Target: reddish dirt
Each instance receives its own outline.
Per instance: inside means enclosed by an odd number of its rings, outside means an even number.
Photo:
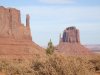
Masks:
[[[1,72],[0,71],[0,75],[7,75],[5,74]]]

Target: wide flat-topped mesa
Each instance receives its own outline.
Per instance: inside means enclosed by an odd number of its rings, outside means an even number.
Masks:
[[[70,43],[80,43],[79,30],[75,28],[77,27],[72,27],[74,26],[70,27],[69,27],[64,30],[62,38],[60,35],[60,44],[61,42]]]
[[[22,55],[20,56],[25,55],[30,55],[39,54],[40,56],[39,52],[42,52],[40,51],[44,49],[42,48],[32,41],[32,38],[30,28],[30,16],[28,15],[26,15],[26,25],[22,24],[21,22],[20,11],[14,8],[6,8],[2,6],[0,6],[0,57],[2,56],[6,56],[7,54],[7,57],[11,55],[11,57],[13,57],[12,55],[18,55],[16,56]]]
[[[81,46],[80,40],[79,31],[80,30],[76,29],[76,27],[72,26],[73,27],[69,27],[64,30],[62,37],[61,36],[60,34],[60,39],[59,43],[56,47],[56,52],[64,53],[64,54],[69,56],[72,55],[70,56],[75,55],[91,55],[92,54],[89,49],[85,48],[82,44]]]

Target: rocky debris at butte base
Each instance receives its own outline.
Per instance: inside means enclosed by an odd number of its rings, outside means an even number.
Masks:
[[[30,28],[30,16],[28,15],[26,15],[26,25],[22,24],[21,21],[21,16],[20,11],[14,8],[6,8],[2,6],[0,6],[0,56],[4,56],[5,54],[5,56],[14,55],[28,55],[39,54],[40,51],[41,52],[42,48],[33,42],[32,39]]]
[[[82,44],[81,46],[80,39],[80,34],[78,29],[75,28],[77,27],[71,26],[73,27],[69,27],[65,29],[62,36],[60,35],[59,45],[56,46],[56,52],[60,52],[65,54],[66,55],[70,56],[71,54],[71,56],[76,55],[91,55],[92,54],[90,50],[87,48],[85,48]]]

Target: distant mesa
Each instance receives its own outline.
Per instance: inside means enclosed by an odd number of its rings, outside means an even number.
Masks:
[[[77,27],[71,26],[73,27],[69,27],[65,29],[62,36],[60,35],[59,45],[57,45],[56,50],[56,52],[60,52],[65,54],[68,55],[91,55],[92,54],[90,50],[87,48],[85,48],[82,44],[81,46],[80,39],[80,34],[78,29],[75,28]]]
[[[30,55],[35,53],[38,54],[40,49],[41,51],[42,49],[42,48],[33,42],[32,39],[30,28],[30,17],[27,13],[26,18],[26,25],[22,24],[21,21],[21,16],[20,11],[14,8],[6,8],[2,6],[0,6],[0,56],[5,55],[28,55],[28,54]]]
[[[69,27],[65,29],[63,33],[63,37],[60,36],[60,44],[61,42],[66,43],[80,43],[80,41],[79,30],[75,28],[77,27],[72,26],[73,27]]]

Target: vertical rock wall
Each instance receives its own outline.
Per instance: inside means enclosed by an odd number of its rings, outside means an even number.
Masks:
[[[30,19],[28,18],[30,18],[28,14],[26,17],[26,26],[21,23],[20,11],[14,8],[5,8],[1,6],[0,9],[0,38],[8,38],[18,40],[32,40],[30,29],[29,23]]]

